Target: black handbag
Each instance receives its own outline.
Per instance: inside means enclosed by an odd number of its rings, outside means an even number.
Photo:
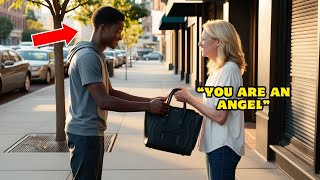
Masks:
[[[190,156],[195,146],[200,130],[203,117],[198,113],[192,110],[186,108],[186,103],[184,103],[183,108],[175,107],[170,106],[169,110],[167,115],[160,115],[154,114],[147,112],[145,113],[144,132],[144,142],[146,147],[173,153]],[[168,98],[167,103],[170,104],[172,97],[175,92],[181,90],[178,88],[172,90]]]

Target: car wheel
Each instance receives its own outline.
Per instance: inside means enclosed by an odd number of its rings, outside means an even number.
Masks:
[[[31,80],[30,81],[30,76],[27,74],[25,78],[24,85],[20,90],[21,92],[26,93],[24,92],[29,92],[30,88]]]
[[[46,76],[45,83],[49,84],[51,80],[51,73],[49,69],[46,73]]]

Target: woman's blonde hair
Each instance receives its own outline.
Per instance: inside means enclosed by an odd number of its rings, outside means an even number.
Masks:
[[[235,63],[239,66],[242,75],[244,73],[246,68],[246,64],[241,42],[240,38],[236,30],[232,24],[226,21],[220,20],[208,20],[203,26],[204,30],[208,33],[211,38],[215,38],[220,40],[221,42],[220,46],[218,47],[217,48],[217,55],[216,59],[212,60],[209,61],[207,65],[208,70],[207,74],[209,75],[211,74],[216,70],[222,67],[227,61],[231,61]]]

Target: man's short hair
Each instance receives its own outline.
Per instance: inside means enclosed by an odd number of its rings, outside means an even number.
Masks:
[[[102,24],[112,25],[117,23],[119,21],[124,21],[125,18],[123,14],[118,10],[112,7],[108,6],[104,6],[99,8],[93,13],[92,18],[93,19],[91,19],[95,28],[97,28]]]

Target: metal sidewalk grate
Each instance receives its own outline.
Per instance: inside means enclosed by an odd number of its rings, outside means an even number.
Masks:
[[[7,153],[25,153],[32,152],[30,153],[37,152],[69,152],[68,149],[67,144],[66,142],[62,142],[60,143],[55,141],[55,134],[29,134],[24,137],[13,145],[8,149],[4,152]],[[111,152],[115,141],[117,136],[117,134],[105,134],[105,152]]]

